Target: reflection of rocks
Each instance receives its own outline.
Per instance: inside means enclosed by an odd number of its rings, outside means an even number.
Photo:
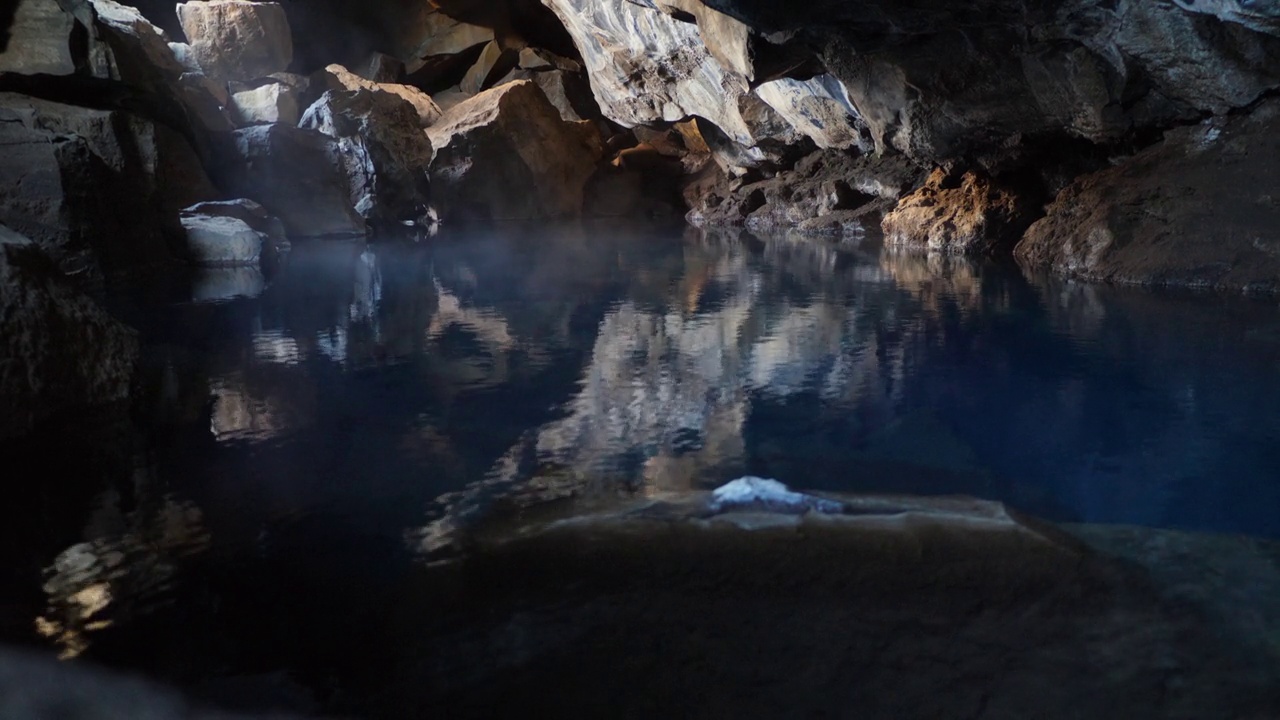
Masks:
[[[261,295],[265,287],[265,278],[258,268],[205,268],[200,270],[193,281],[192,292],[192,302],[215,302],[241,298],[252,298]]]
[[[5,409],[0,417],[0,436],[26,432],[39,420],[71,408],[120,401],[127,397],[138,352],[137,334],[113,318],[88,297],[79,293],[55,271],[49,258],[37,249],[33,242],[0,226],[0,359],[0,395]]]
[[[76,657],[87,649],[94,633],[107,629],[120,619],[144,609],[147,604],[163,600],[164,591],[172,583],[180,559],[204,551],[209,541],[199,509],[166,499],[159,502],[144,496],[139,507],[125,512],[120,496],[107,491],[91,521],[89,530],[95,539],[71,547],[62,552],[47,570],[44,590],[49,597],[49,610],[35,622],[37,631],[60,647],[62,658]]]

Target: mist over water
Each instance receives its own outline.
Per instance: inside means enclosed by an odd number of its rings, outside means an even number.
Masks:
[[[113,309],[142,332],[144,390],[130,422],[86,433],[69,427],[14,451],[51,472],[80,478],[71,490],[39,490],[43,516],[6,517],[5,636],[141,667],[190,680],[220,667],[272,667],[286,653],[297,666],[329,673],[384,597],[449,526],[479,520],[496,501],[566,498],[589,502],[719,485],[744,473],[776,478],[795,488],[853,492],[973,495],[1055,521],[1124,524],[1280,537],[1280,319],[1273,303],[1215,296],[1175,295],[1023,276],[1016,268],[789,239],[589,225],[501,230],[412,242],[300,244],[273,277],[203,276],[190,286],[130,289],[111,298]]]

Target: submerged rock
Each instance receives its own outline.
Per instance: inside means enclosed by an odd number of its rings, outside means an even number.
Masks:
[[[233,80],[251,80],[287,70],[293,56],[293,46],[287,17],[280,4],[272,2],[250,2],[243,0],[209,0],[200,2],[181,3],[177,5],[177,14],[195,61],[209,77]]]
[[[428,171],[432,158],[432,142],[420,127],[417,111],[409,102],[394,94],[378,90],[360,89],[354,92],[327,92],[308,109],[302,120],[301,126],[316,130],[335,139],[338,153],[350,187],[350,202],[358,214],[372,222],[395,223],[418,218],[431,200]]]
[[[1246,115],[1169,131],[1162,142],[1113,167],[1078,178],[1049,205],[1047,217],[1032,225],[1014,251],[1020,263],[1089,279],[1132,283],[1269,292],[1280,292],[1280,162],[1280,101],[1270,100]]]
[[[924,186],[903,197],[892,211],[885,215],[882,224],[886,244],[942,252],[966,254],[988,254],[1012,248],[1035,217],[1035,210],[1019,193],[1001,186],[985,175],[971,170],[962,174],[936,169],[927,179]]]
[[[436,154],[431,166],[431,179],[438,206],[446,219],[454,215],[468,215],[499,220],[571,217],[581,213],[585,186],[600,159],[602,150],[598,133],[589,123],[567,123],[535,84],[527,80],[510,83],[482,93],[451,108],[428,132]]]
[[[319,132],[283,124],[271,124],[242,129],[235,132],[219,159],[218,176],[222,187],[230,194],[251,198],[262,204],[271,214],[280,218],[290,236],[361,235],[365,233],[365,223],[352,207],[350,185],[343,169],[343,160],[337,144],[329,137]]]
[[[0,438],[24,433],[42,419],[72,408],[108,403],[126,399],[139,349],[135,332],[105,313],[94,301],[73,289],[34,242],[0,225],[0,403],[5,409],[0,415]]]

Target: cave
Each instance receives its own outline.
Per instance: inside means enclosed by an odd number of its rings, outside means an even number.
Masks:
[[[188,0],[3,0],[0,26],[0,448],[10,459],[0,515],[0,719],[674,717],[1273,719],[1280,702],[1280,3],[1254,0],[809,0]]]

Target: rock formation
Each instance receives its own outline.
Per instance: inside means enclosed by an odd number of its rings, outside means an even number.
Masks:
[[[567,123],[532,81],[517,81],[486,91],[450,109],[427,131],[436,154],[430,168],[433,191],[445,213],[501,220],[516,220],[575,216],[581,211],[585,184],[594,171],[602,150],[596,129],[588,123]]]

